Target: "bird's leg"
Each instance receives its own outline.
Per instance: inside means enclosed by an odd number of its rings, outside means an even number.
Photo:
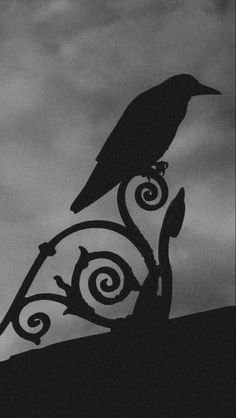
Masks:
[[[160,175],[164,176],[165,172],[169,165],[168,162],[164,161],[158,161],[156,162],[152,165],[152,168],[157,171]]]
[[[155,171],[161,175],[164,176],[165,172],[169,165],[168,162],[164,161],[156,161],[158,162],[154,162],[150,167],[150,165],[144,169],[143,170],[141,174],[142,177],[146,177],[150,183],[153,173],[153,171]]]

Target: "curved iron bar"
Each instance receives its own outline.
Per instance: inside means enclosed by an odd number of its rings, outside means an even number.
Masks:
[[[47,257],[52,256],[56,253],[55,247],[64,239],[70,235],[77,232],[88,229],[107,229],[115,232],[123,236],[132,242],[132,238],[127,234],[126,227],[111,221],[99,220],[94,220],[90,221],[87,221],[76,224],[62,231],[49,241],[39,245],[39,253],[24,280],[11,305],[7,313],[0,324],[0,336],[11,322],[14,324],[15,330],[18,334],[24,338],[34,342],[34,343],[39,344],[39,339],[42,333],[29,335],[31,334],[22,331],[22,328],[19,322],[20,311],[25,307],[24,300],[27,293],[33,281]],[[112,321],[94,313],[89,319],[96,324],[108,327],[111,327]],[[43,326],[43,328],[47,333],[48,328]],[[57,300],[61,304],[61,300]],[[68,308],[68,313],[71,313]],[[80,302],[84,299],[81,298]],[[54,298],[53,301],[56,301]]]
[[[35,333],[31,333],[26,331],[22,326],[20,322],[20,315],[15,315],[11,322],[16,333],[21,337],[27,340],[31,341],[37,345],[39,345],[41,341],[41,337],[46,334],[50,327],[51,323],[49,316],[45,313],[41,312],[36,313],[31,315],[30,316],[27,321],[28,325],[32,328],[42,325],[41,329]],[[97,325],[99,325],[110,328],[111,324],[111,319],[103,317],[95,313],[93,309],[82,299],[83,305],[82,304],[80,311],[78,306],[75,313],[69,308],[66,309],[64,313],[65,314],[69,313],[77,315],[84,319],[88,320],[88,319]],[[20,314],[24,308],[31,303],[39,301],[51,301],[63,304],[68,308],[68,300],[67,296],[60,295],[51,293],[41,293],[24,298],[19,309]]]
[[[64,239],[73,233],[81,231],[87,229],[107,229],[115,232],[127,238],[126,229],[123,225],[120,225],[114,222],[109,221],[97,220],[92,221],[87,221],[76,224],[64,230],[58,234],[48,242],[43,243],[39,245],[39,253],[26,276],[9,309],[7,313],[3,319],[0,325],[0,336],[12,320],[18,313],[21,306],[21,301],[23,300],[42,265],[45,261],[47,257],[52,256],[56,253],[55,247]]]
[[[128,184],[129,184],[131,180],[130,178],[120,184],[118,191],[117,199],[120,215],[127,229],[132,236],[133,242],[135,242],[135,246],[137,247],[144,258],[145,263],[147,267],[148,271],[155,273],[156,267],[156,261],[151,247],[148,242],[145,238],[132,219],[127,207],[126,202],[125,196]],[[158,191],[154,192],[155,185],[150,182],[145,182],[138,186],[135,192],[135,197],[136,201],[139,206],[148,210],[156,210],[163,206],[166,202],[168,198],[168,190],[167,185],[164,179],[160,174],[156,173],[157,170],[151,169],[150,174],[155,181],[160,185],[162,194],[159,201],[156,205],[152,205],[148,204],[158,196]]]
[[[181,188],[177,195],[170,203],[165,215],[160,232],[158,247],[158,252],[159,264],[154,271],[155,274],[150,270],[140,290],[132,315],[127,318],[127,324],[133,326],[138,322],[144,322],[151,319],[153,323],[168,320],[170,311],[172,295],[172,271],[169,258],[169,243],[171,237],[177,237],[181,229],[183,222],[185,211],[185,205],[184,201],[185,193],[183,188]],[[157,295],[159,285],[157,278],[161,278],[161,296]],[[124,321],[120,321],[121,325],[123,325]],[[151,318],[149,314],[151,311]]]
[[[158,189],[155,184],[151,183],[150,181],[142,183],[138,186],[135,191],[135,199],[137,203],[142,209],[150,211],[158,210],[160,208],[166,203],[168,196],[168,188],[163,176],[158,173],[154,169],[150,169],[150,176],[159,184],[161,192],[161,196],[159,200],[153,204],[149,204],[158,197]]]
[[[81,293],[80,285],[81,273],[88,265],[90,261],[103,258],[103,259],[107,259],[117,264],[123,272],[124,282],[121,292],[114,298],[108,298],[102,295],[97,288],[96,279],[100,273],[106,273],[113,280],[111,286],[107,283],[107,278],[101,282],[101,287],[104,292],[116,291],[120,283],[120,278],[115,270],[110,267],[103,267],[92,272],[88,280],[89,289],[92,296],[99,302],[106,305],[114,304],[123,300],[133,290],[140,290],[140,285],[133,273],[129,265],[118,255],[108,251],[104,251],[89,253],[85,248],[80,246],[81,254],[74,268],[71,282],[71,286],[64,282],[60,276],[56,276],[54,277],[57,283],[57,285],[65,291],[67,296],[66,302],[67,308],[64,312],[64,314],[73,314],[88,320],[98,325],[110,328],[114,325],[114,319],[110,319],[97,314],[91,306],[87,304]]]
[[[20,323],[20,315],[23,308],[30,303],[41,300],[49,300],[64,304],[67,308],[64,313],[72,313],[89,320],[99,325],[111,328],[115,320],[102,317],[96,313],[87,303],[82,296],[79,284],[82,270],[87,267],[89,261],[99,258],[105,258],[116,263],[123,272],[125,285],[118,295],[114,299],[108,298],[98,292],[96,285],[96,280],[99,274],[104,273],[109,275],[112,281],[112,285],[108,286],[107,278],[101,282],[101,288],[103,291],[114,290],[120,282],[120,278],[116,270],[110,267],[105,267],[98,269],[91,274],[88,282],[90,292],[100,303],[107,304],[117,303],[125,298],[131,290],[140,290],[140,286],[131,269],[125,261],[118,255],[107,251],[90,253],[81,247],[81,255],[74,269],[71,286],[63,282],[60,276],[54,276],[58,286],[65,290],[66,296],[47,293],[26,297],[26,295],[34,279],[47,257],[52,256],[56,253],[55,247],[65,238],[73,233],[92,228],[99,229],[107,229],[115,232],[123,236],[131,242],[138,250],[143,257],[150,274],[154,275],[158,272],[156,279],[160,277],[160,272],[156,264],[152,249],[133,221],[127,208],[125,198],[127,187],[132,178],[130,178],[121,183],[118,191],[117,200],[120,214],[125,226],[110,221],[98,220],[83,222],[74,225],[66,229],[58,234],[47,243],[44,243],[39,246],[39,254],[31,267],[0,326],[0,335],[11,321],[15,330],[21,337],[39,344],[41,336],[47,332],[50,326],[50,319],[47,314],[41,312],[31,315],[28,319],[28,325],[33,328],[41,324],[42,326],[38,332],[32,334],[24,330]],[[151,169],[151,175],[157,182],[160,186],[162,194],[159,203],[153,206],[148,203],[157,197],[158,192],[154,193],[153,184],[149,182],[143,183],[135,194],[136,202],[142,207],[149,210],[154,210],[164,204],[168,197],[168,189],[165,180],[153,169]],[[144,188],[149,189],[142,194]],[[85,254],[88,260],[85,263]],[[144,201],[144,206],[140,202]]]
[[[98,251],[100,252],[87,253],[88,258],[88,262],[98,259],[106,259],[111,261],[115,263],[122,270],[123,274],[123,280],[124,282],[120,293],[113,298],[107,297],[101,293],[97,287],[96,280],[100,274],[104,274],[108,275],[111,279],[112,282],[110,286],[107,278],[103,279],[100,284],[101,290],[108,293],[118,290],[121,283],[120,277],[116,270],[111,267],[101,267],[92,272],[88,280],[88,286],[91,294],[95,300],[102,304],[107,305],[111,305],[123,301],[127,297],[131,290],[140,290],[140,285],[134,275],[132,270],[126,261],[121,257],[117,254],[107,251]]]

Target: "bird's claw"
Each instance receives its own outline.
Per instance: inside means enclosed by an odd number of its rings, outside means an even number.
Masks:
[[[141,175],[144,177],[146,177],[150,183],[154,171],[163,176],[164,176],[165,172],[169,165],[168,162],[164,161],[156,161],[150,168],[150,166],[145,170],[143,171]]]
[[[165,172],[169,165],[168,162],[164,161],[157,161],[156,163],[152,165],[152,169],[153,167],[160,175],[164,176]]]

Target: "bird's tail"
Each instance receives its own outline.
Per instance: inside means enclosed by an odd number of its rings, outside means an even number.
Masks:
[[[83,209],[87,207],[108,192],[113,188],[121,181],[120,174],[112,172],[111,167],[102,166],[98,163],[92,173],[86,184],[80,193],[76,198],[69,209],[75,213],[79,212]]]

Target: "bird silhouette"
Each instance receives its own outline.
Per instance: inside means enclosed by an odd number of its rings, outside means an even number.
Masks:
[[[192,76],[187,74],[179,74],[168,79],[159,85],[153,87],[137,96],[127,107],[105,143],[96,159],[97,163],[92,173],[83,189],[73,202],[70,209],[76,213],[93,203],[125,179],[133,177],[137,175],[147,175],[151,166],[155,164],[166,152],[175,136],[178,127],[186,114],[188,103],[192,96],[204,95],[215,94],[213,95],[221,94],[218,90],[211,88],[200,83]]]

